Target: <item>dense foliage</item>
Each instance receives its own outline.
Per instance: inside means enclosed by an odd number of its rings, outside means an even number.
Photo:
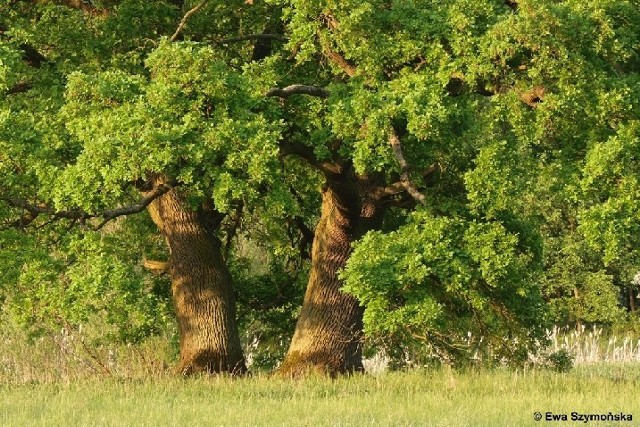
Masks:
[[[374,176],[386,183],[385,223],[353,245],[354,253],[341,275],[345,291],[357,297],[365,309],[365,332],[373,342],[384,343],[388,352],[410,344],[427,345],[440,359],[455,362],[486,353],[496,360],[520,360],[543,339],[546,325],[637,321],[640,219],[640,5],[634,0],[341,1],[274,0],[217,2],[116,0],[86,2],[2,0],[0,10],[0,302],[24,323],[40,330],[49,325],[75,327],[97,319],[115,327],[113,337],[135,343],[171,324],[168,278],[145,271],[142,258],[168,259],[163,241],[146,214],[113,216],[114,210],[138,204],[158,175],[180,190],[193,210],[210,203],[224,216],[216,232],[236,283],[240,322],[248,340],[281,350],[292,330],[309,270],[309,246],[320,205],[319,191],[332,165],[349,166],[357,176]],[[294,94],[272,91],[293,84],[313,85]],[[265,365],[276,364],[265,355]]]

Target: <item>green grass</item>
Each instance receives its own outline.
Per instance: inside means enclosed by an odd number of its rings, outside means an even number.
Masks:
[[[625,412],[634,415],[633,423],[619,422],[611,425],[640,425],[640,364],[637,357],[624,357],[620,363],[611,358],[585,359],[568,373],[556,373],[549,370],[472,370],[461,372],[442,369],[362,375],[334,380],[319,378],[291,381],[258,375],[236,380],[224,377],[181,379],[170,374],[176,355],[169,336],[152,338],[137,346],[93,346],[78,333],[64,332],[28,340],[19,329],[7,322],[0,322],[0,426],[352,426],[506,426],[581,425],[585,423],[550,423],[533,421],[534,412],[551,412],[556,414]],[[582,334],[569,343],[568,350],[573,353],[583,348],[602,347],[597,353],[603,356],[608,345],[598,337]],[[588,425],[608,425],[591,421]]]
[[[569,414],[573,411],[589,413],[625,412],[634,415],[634,423],[616,423],[616,425],[639,425],[640,418],[640,365],[597,365],[589,367],[581,366],[566,374],[538,370],[530,371],[477,371],[457,372],[445,369],[342,378],[335,380],[316,378],[293,381],[264,377],[233,379],[217,377],[184,380],[168,376],[147,380],[92,379],[40,384],[0,386],[0,426],[81,426],[90,425],[125,426],[424,426],[520,426],[549,424],[532,420],[534,411]],[[592,421],[589,425],[607,425]]]

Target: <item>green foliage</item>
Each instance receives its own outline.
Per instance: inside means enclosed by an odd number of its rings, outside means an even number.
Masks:
[[[407,224],[390,233],[370,232],[357,244],[342,276],[345,281],[344,290],[358,297],[365,307],[365,330],[372,336],[384,337],[399,336],[402,340],[418,340],[436,348],[445,361],[467,362],[479,351],[493,350],[497,357],[523,355],[522,351],[533,347],[535,340],[542,338],[541,318],[544,314],[541,296],[535,281],[538,272],[530,251],[520,248],[517,235],[511,233],[499,222],[480,222],[453,217],[435,216],[427,211],[418,211],[411,216]],[[470,333],[477,341],[465,344]]]
[[[244,199],[251,201],[259,198],[256,186],[275,184],[274,175],[278,167],[277,156],[278,123],[270,123],[260,114],[251,112],[251,108],[257,101],[246,92],[249,83],[218,59],[213,49],[188,43],[174,44],[164,42],[147,58],[146,65],[151,76],[149,81],[143,76],[110,71],[96,75],[71,74],[67,88],[67,103],[62,112],[71,133],[82,145],[82,151],[73,166],[65,168],[56,180],[54,195],[57,206],[76,205],[90,211],[101,204],[108,206],[111,200],[121,197],[124,183],[148,178],[150,170],[167,175],[188,186],[193,202],[212,195],[218,209],[225,211],[233,200]],[[88,188],[78,184],[85,182]]]
[[[557,372],[564,373],[571,371],[573,367],[573,357],[566,349],[562,349],[547,356],[547,360],[549,364],[549,367]]]
[[[545,273],[541,281],[542,288],[551,311],[551,317],[557,323],[563,325],[573,325],[579,323],[589,323],[614,324],[622,321],[625,316],[624,310],[619,306],[619,289],[614,280],[614,275],[608,274],[602,265],[597,252],[592,251],[578,233],[568,233],[561,238],[548,238],[546,242]]]
[[[619,127],[615,135],[603,142],[594,144],[586,158],[582,183],[586,198],[585,208],[581,212],[580,230],[591,244],[602,254],[605,265],[640,266],[640,254],[637,249],[640,245],[640,210],[637,203],[640,198],[640,163],[637,156],[640,151],[640,121],[636,120]],[[628,269],[624,279],[630,280],[635,271]],[[640,95],[636,96],[640,102]]]
[[[271,341],[289,327],[307,266],[297,245],[302,240],[295,219],[310,226],[316,220],[321,178],[306,162],[292,159],[283,148],[289,143],[308,149],[319,162],[333,160],[362,174],[378,173],[393,185],[401,171],[388,140],[391,130],[397,131],[414,180],[428,199],[428,209],[408,215],[389,210],[384,233],[371,233],[358,244],[344,275],[347,289],[367,306],[365,322],[369,333],[405,342],[426,341],[451,359],[485,346],[516,357],[539,336],[542,323],[541,294],[554,322],[569,324],[581,322],[614,324],[626,321],[618,294],[634,289],[631,281],[640,268],[640,189],[638,157],[640,136],[640,10],[635,0],[519,0],[515,11],[501,0],[389,1],[376,0],[331,2],[291,0],[208,2],[188,19],[174,43],[169,41],[192,2],[125,0],[82,3],[109,8],[105,17],[53,2],[24,3],[5,0],[0,2],[0,265],[4,271],[0,291],[26,324],[83,324],[95,314],[123,327],[121,339],[135,341],[166,321],[166,283],[146,275],[140,268],[141,255],[148,249],[163,257],[147,220],[119,221],[112,231],[95,234],[70,228],[71,222],[9,206],[16,198],[59,211],[79,209],[92,213],[137,202],[144,183],[158,174],[177,182],[193,207],[212,201],[218,211],[231,214],[219,232],[242,235],[261,246],[247,258],[238,242],[227,245],[247,331],[258,323]],[[330,91],[327,99],[296,95],[285,100],[265,99],[267,89],[294,83],[314,84]],[[279,292],[287,303],[263,313],[253,307],[272,302]],[[260,53],[261,33],[285,35]],[[263,252],[269,253],[268,268],[254,269]],[[431,166],[439,171],[423,182],[418,174]]]
[[[23,257],[10,256],[11,247],[3,247],[0,253],[3,259],[12,259],[16,264],[12,275],[3,278],[3,294],[6,298],[6,308],[13,318],[35,334],[56,331],[61,328],[74,329],[96,321],[111,328],[91,338],[106,342],[110,341],[136,343],[151,335],[164,331],[171,322],[171,310],[169,290],[165,278],[153,278],[142,269],[140,251],[153,248],[154,242],[141,240],[141,225],[128,222],[115,223],[113,232],[100,234],[68,233],[62,236],[65,244],[47,244],[46,240],[34,241],[30,249],[22,244]]]

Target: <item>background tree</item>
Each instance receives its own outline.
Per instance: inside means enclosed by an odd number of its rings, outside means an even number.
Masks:
[[[534,88],[539,100],[529,108],[515,108],[516,100],[495,102],[494,124],[484,128],[497,141],[486,146],[478,156],[476,170],[468,174],[466,179],[473,205],[481,207],[492,217],[504,216],[501,211],[515,211],[518,218],[530,218],[543,235],[544,273],[541,282],[545,296],[550,305],[554,323],[571,325],[582,322],[612,324],[626,317],[618,302],[622,292],[628,301],[628,292],[620,287],[629,283],[638,261],[630,261],[638,251],[627,243],[626,262],[614,264],[604,257],[603,246],[594,245],[594,227],[614,227],[614,222],[586,214],[603,208],[606,197],[593,191],[594,187],[611,189],[604,181],[596,183],[594,170],[617,170],[621,181],[634,180],[633,166],[624,166],[624,173],[611,158],[597,157],[611,141],[625,140],[628,145],[634,144],[628,130],[637,121],[638,83],[637,67],[638,55],[637,46],[638,6],[632,2],[568,2],[550,5],[544,2],[520,2],[516,14],[494,30],[487,42],[492,44],[491,54],[513,71],[507,78]],[[618,225],[614,234],[629,243],[629,229]],[[616,214],[633,224],[633,213],[616,207]],[[516,173],[519,179],[503,179]],[[529,90],[527,101],[534,93]]]

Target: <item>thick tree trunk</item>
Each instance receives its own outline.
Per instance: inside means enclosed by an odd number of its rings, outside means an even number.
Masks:
[[[180,339],[180,361],[177,370],[184,375],[202,372],[213,373],[224,372],[239,374],[246,372],[246,368],[239,337],[236,321],[236,310],[232,279],[222,255],[220,242],[214,234],[215,226],[211,221],[211,213],[201,209],[197,211],[192,211],[174,189],[156,200],[148,208],[154,221],[162,231],[168,244],[170,252],[169,274],[171,278],[173,300],[179,327]]]
[[[289,350],[279,370],[280,374],[286,376],[298,376],[313,372],[333,376],[338,374],[358,371],[362,371],[362,321],[363,309],[355,298],[340,291],[342,284],[338,277],[338,273],[345,265],[351,253],[351,244],[369,230],[379,228],[382,222],[383,209],[367,199],[368,186],[352,177],[341,175],[339,181],[329,182],[323,191],[321,218],[316,228],[312,251],[312,265],[304,301]]]

